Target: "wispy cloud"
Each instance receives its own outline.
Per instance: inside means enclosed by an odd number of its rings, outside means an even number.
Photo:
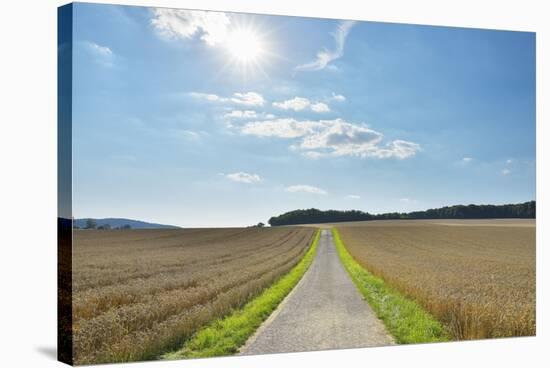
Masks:
[[[210,94],[199,92],[191,92],[188,94],[192,97],[199,99],[203,99],[209,101],[219,101],[223,99],[219,96],[215,94]]]
[[[346,97],[340,94],[336,94],[333,92],[332,91],[332,95],[331,99],[335,101],[342,102],[346,101]]]
[[[201,139],[201,135],[204,134],[203,132],[195,131],[184,129],[167,129],[167,133],[172,137],[178,138],[182,138],[187,140],[196,141]]]
[[[222,97],[218,95],[214,94],[205,93],[199,92],[190,92],[189,95],[194,98],[199,99],[205,100],[211,102],[229,103],[247,106],[264,106],[265,101],[262,95],[256,92],[235,93],[230,97]]]
[[[258,116],[257,112],[252,110],[233,110],[230,112],[225,114],[224,117],[228,118],[247,119],[253,118],[257,118]]]
[[[286,188],[285,191],[293,193],[301,192],[306,193],[325,195],[327,194],[327,191],[317,187],[309,185],[294,185]]]
[[[288,139],[299,139],[298,143],[291,146],[294,150],[302,151],[306,157],[317,158],[328,156],[352,156],[380,158],[394,158],[403,159],[413,156],[421,149],[417,143],[401,140],[394,140],[382,145],[383,134],[365,126],[352,124],[341,119],[312,121],[307,120],[301,121],[291,118],[276,119],[250,122],[238,128],[242,134],[263,137],[276,137]]]
[[[249,184],[255,183],[261,181],[261,180],[260,176],[256,174],[252,174],[244,172],[234,172],[236,173],[225,174],[224,176],[228,179],[232,181],[237,182]]]
[[[104,46],[101,46],[95,43],[91,42],[87,42],[87,44],[92,51],[100,55],[105,56],[112,56],[113,54],[112,50],[108,47]]]
[[[200,140],[209,135],[209,133],[205,131],[198,131],[183,129],[170,129],[171,135],[177,137],[179,136],[188,140],[196,141]]]
[[[267,113],[254,111],[255,110],[233,110],[223,115],[224,118],[231,119],[243,119],[241,120],[250,119],[274,119],[275,115]]]
[[[458,166],[465,167],[463,168],[468,167],[473,164],[474,160],[475,159],[469,156],[465,156],[463,157],[454,163]]]
[[[100,45],[94,42],[88,41],[83,41],[82,44],[93,59],[99,64],[106,67],[112,67],[114,62],[114,54],[110,47]]]
[[[318,159],[323,157],[324,156],[321,152],[313,151],[305,151],[307,152],[303,152],[303,156],[307,157],[311,159]]]
[[[318,52],[314,61],[305,64],[299,65],[294,68],[295,71],[312,71],[321,70],[327,67],[333,61],[338,59],[344,55],[344,47],[346,38],[350,30],[355,23],[354,21],[342,21],[338,23],[336,30],[332,35],[335,41],[335,48],[332,50],[324,49]]]
[[[210,46],[214,46],[225,41],[227,39],[231,22],[230,16],[224,12],[201,11],[196,11],[176,9],[158,8],[152,9],[153,17],[150,22],[160,36],[169,39],[191,39],[198,35],[200,39]]]
[[[350,194],[351,195],[347,195],[346,198],[351,199],[358,199],[362,198],[358,195]]]
[[[513,166],[514,160],[510,159],[506,159],[508,160],[505,160],[505,168],[501,170],[501,174],[505,176],[509,175],[512,173],[512,169],[511,169]]]
[[[309,109],[314,112],[321,113],[331,111],[328,105],[324,103],[320,102],[313,102],[307,98],[301,97],[294,97],[294,98],[280,102],[273,102],[272,106],[280,109],[287,110],[301,111],[307,109]]]

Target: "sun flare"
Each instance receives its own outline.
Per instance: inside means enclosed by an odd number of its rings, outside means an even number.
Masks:
[[[227,41],[227,49],[234,60],[242,64],[247,64],[252,62],[256,62],[263,52],[263,47],[262,42],[256,33],[251,29],[242,28],[235,30],[229,34]]]

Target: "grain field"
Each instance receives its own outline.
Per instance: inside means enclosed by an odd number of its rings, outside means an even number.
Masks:
[[[76,364],[86,364],[154,359],[163,353],[177,348],[199,328],[239,307],[292,268],[305,253],[314,233],[314,229],[300,228],[233,228],[227,229],[99,230],[78,230],[74,232],[73,288],[74,350]]]
[[[433,223],[434,222],[398,221],[359,223],[337,226],[344,244],[355,259],[366,268],[406,295],[415,299],[444,324],[455,339],[472,339],[515,336],[530,336],[535,334],[535,226],[503,226],[501,221],[492,226],[490,222],[470,224],[458,221]]]

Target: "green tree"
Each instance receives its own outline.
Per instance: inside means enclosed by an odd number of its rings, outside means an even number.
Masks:
[[[86,220],[86,224],[85,229],[95,229],[97,226],[97,222],[93,219],[90,218]]]

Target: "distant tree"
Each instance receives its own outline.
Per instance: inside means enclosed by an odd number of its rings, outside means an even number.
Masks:
[[[131,229],[131,225],[127,224],[124,225],[123,224],[120,228],[124,230]]]
[[[103,227],[105,230],[109,230],[111,229],[111,225],[109,224],[104,224]]]
[[[367,212],[352,210],[343,211],[333,210],[322,211],[314,208],[308,209],[291,211],[269,219],[269,225],[274,226],[300,224],[323,223],[353,221],[382,220],[391,219],[473,219],[496,218],[536,218],[536,201],[517,204],[493,205],[458,205],[407,213],[398,213],[398,212],[378,214],[374,215]]]
[[[265,227],[265,224],[262,222],[260,222],[255,226],[261,228]]]
[[[97,222],[93,219],[90,218],[86,220],[86,224],[85,229],[95,229],[97,226]]]

